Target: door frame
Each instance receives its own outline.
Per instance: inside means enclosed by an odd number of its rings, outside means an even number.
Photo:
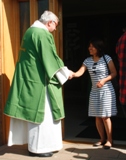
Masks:
[[[62,17],[62,0],[49,0],[49,10],[53,12],[58,16],[59,20],[59,24],[57,28],[56,32],[53,32],[54,37],[57,49],[57,51],[58,55],[62,58],[60,59],[63,59],[63,30],[62,25],[63,27],[62,22],[63,24]]]
[[[57,50],[57,52],[60,58],[63,60],[63,24],[62,9],[62,0],[49,0],[49,10],[56,14],[58,16],[59,20],[59,24],[55,33],[54,31],[53,34],[54,37]],[[64,118],[62,121],[62,137],[64,138],[65,131],[65,127]],[[63,89],[63,97],[64,95],[64,87]]]

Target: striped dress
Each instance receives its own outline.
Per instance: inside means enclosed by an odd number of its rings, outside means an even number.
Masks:
[[[104,78],[108,76],[108,69],[106,64],[103,58],[104,57],[100,57],[99,61],[95,63],[92,57],[92,56],[84,60],[83,64],[86,66],[89,72],[91,78],[92,84],[92,86],[89,99],[89,108],[88,115],[94,117],[108,117],[115,116],[117,113],[116,102],[116,98],[114,89],[112,85],[111,81],[106,82],[102,88],[98,88],[97,89],[96,84],[99,80]],[[112,60],[110,56],[106,55],[105,54],[105,58],[107,62],[108,63]]]

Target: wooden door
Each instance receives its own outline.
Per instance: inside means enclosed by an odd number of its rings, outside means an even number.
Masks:
[[[19,31],[18,14],[19,16],[18,7],[18,3],[14,0],[13,1],[9,0],[2,0],[4,1],[0,1],[0,42],[0,57],[1,55],[0,62],[1,67],[0,74],[1,74],[0,79],[0,104],[0,128],[1,128],[0,133],[0,137],[1,137],[0,141],[0,145],[4,144],[7,142],[9,123],[9,118],[4,116],[3,114],[3,110],[10,86],[13,75],[14,70],[15,66],[15,62],[16,60],[19,43]]]

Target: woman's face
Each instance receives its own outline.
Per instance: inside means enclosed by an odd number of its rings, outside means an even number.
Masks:
[[[98,50],[90,43],[89,47],[88,48],[90,55],[92,55],[93,56],[98,54]]]

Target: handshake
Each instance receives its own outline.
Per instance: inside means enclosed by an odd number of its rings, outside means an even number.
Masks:
[[[65,66],[61,68],[56,72],[56,76],[62,86],[68,79],[72,79],[74,76],[74,72],[70,70]]]
[[[76,73],[71,70],[69,70],[70,73],[68,78],[69,80],[73,78],[74,78],[74,74]]]

